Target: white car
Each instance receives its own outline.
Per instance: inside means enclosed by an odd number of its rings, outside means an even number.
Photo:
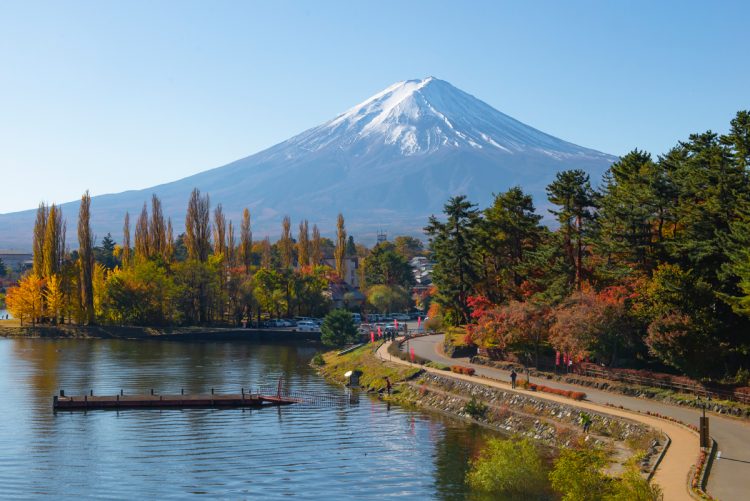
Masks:
[[[296,330],[302,332],[319,332],[320,328],[315,322],[311,321],[299,321],[296,326]]]

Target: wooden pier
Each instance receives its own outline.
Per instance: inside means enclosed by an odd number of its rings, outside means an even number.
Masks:
[[[144,395],[118,395],[94,396],[92,391],[91,395],[75,396],[65,396],[62,390],[59,396],[53,396],[53,410],[133,409],[146,408],[232,408],[249,407],[253,408],[288,405],[301,402],[299,399],[278,395],[266,395],[243,392],[239,394],[201,394],[187,395],[183,394],[171,395],[158,395],[153,393]]]

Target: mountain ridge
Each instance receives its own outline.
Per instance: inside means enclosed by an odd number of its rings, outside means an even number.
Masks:
[[[345,214],[348,228],[363,240],[373,239],[376,231],[383,229],[391,233],[419,234],[429,215],[438,213],[449,196],[465,193],[472,201],[486,206],[494,194],[517,184],[532,195],[539,210],[545,208],[544,189],[559,169],[584,168],[595,182],[616,157],[559,139],[520,122],[445,81],[432,77],[395,83],[330,120],[250,156],[178,180],[145,189],[95,196],[92,201],[92,226],[99,237],[109,232],[119,240],[125,210],[135,215],[154,192],[161,198],[165,214],[171,217],[179,229],[190,192],[195,187],[210,194],[213,205],[220,202],[228,216],[237,223],[244,206],[251,208],[255,237],[278,234],[282,216],[289,214],[295,221],[304,217],[317,224],[325,235],[333,230],[337,212]],[[34,210],[0,215],[0,247],[30,248]],[[78,202],[61,204],[69,222],[74,224]]]

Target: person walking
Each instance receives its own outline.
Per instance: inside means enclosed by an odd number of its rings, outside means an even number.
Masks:
[[[512,386],[512,390],[516,388],[516,382],[517,374],[515,370],[516,369],[512,369],[510,376]]]
[[[583,429],[584,433],[588,433],[588,431],[591,425],[592,420],[590,416],[586,413],[581,412],[580,419]]]

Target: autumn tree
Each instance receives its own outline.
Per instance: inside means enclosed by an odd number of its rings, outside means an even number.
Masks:
[[[240,232],[240,236],[239,257],[245,269],[245,274],[249,273],[252,262],[252,238],[250,212],[246,207],[243,211],[243,215]]]
[[[309,229],[307,220],[302,220],[299,225],[299,231],[297,243],[298,257],[298,262],[300,267],[308,266],[310,263],[310,257],[309,259],[310,252]]]
[[[334,252],[335,266],[337,273],[342,280],[346,280],[346,245],[347,235],[343,216],[340,212],[337,219],[337,229],[336,236],[337,234],[336,244]]]
[[[47,207],[44,203],[40,203],[36,213],[36,217],[33,232],[33,245],[32,268],[32,273],[39,277],[44,276],[44,240],[46,232],[46,228],[49,211]]]
[[[131,263],[131,251],[130,228],[130,219],[129,214],[127,211],[124,218],[123,229],[122,256],[122,262],[123,268],[127,268]]]
[[[321,238],[320,232],[317,225],[315,223],[313,226],[312,232],[311,249],[310,254],[311,264],[314,266],[320,264],[322,261],[323,257],[322,253]]]
[[[80,276],[80,300],[83,324],[92,325],[95,321],[94,314],[93,277],[94,260],[93,251],[93,236],[91,232],[90,221],[90,210],[91,198],[87,190],[82,198],[79,208],[78,229],[79,256]]]
[[[47,215],[45,233],[43,245],[43,277],[51,277],[60,273],[65,251],[65,234],[66,230],[61,209],[52,204]]]
[[[185,244],[189,259],[196,260],[205,263],[208,259],[211,247],[210,240],[210,204],[208,195],[201,197],[200,191],[196,188],[192,192],[189,200],[185,223]]]
[[[150,237],[148,223],[148,215],[146,203],[144,203],[135,227],[134,250],[134,257],[137,262],[145,262],[150,256]]]
[[[291,234],[291,221],[289,216],[284,216],[282,223],[282,232],[278,244],[281,260],[281,266],[286,269],[292,268],[293,258],[293,248],[294,246]]]
[[[213,240],[214,250],[214,255],[219,256],[226,257],[227,252],[226,227],[226,218],[223,212],[222,204],[218,204],[214,210]]]
[[[167,230],[163,214],[161,200],[154,194],[152,195],[151,216],[150,224],[148,227],[149,236],[148,243],[149,257],[164,257],[166,253],[167,242],[166,241],[166,234]]]

